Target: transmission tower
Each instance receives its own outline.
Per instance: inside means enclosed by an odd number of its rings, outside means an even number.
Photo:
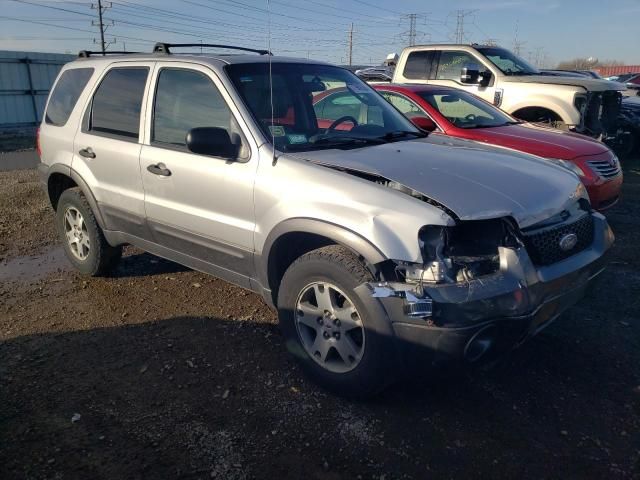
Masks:
[[[106,49],[112,42],[106,43],[105,40],[105,33],[108,26],[111,26],[115,23],[113,22],[105,24],[103,17],[104,11],[112,7],[112,3],[110,2],[103,3],[102,0],[97,0],[97,4],[91,4],[91,8],[97,10],[98,16],[98,21],[92,21],[92,26],[98,26],[100,30],[100,42],[102,54],[105,55]],[[95,39],[93,43],[97,43]]]
[[[522,48],[526,43],[526,42],[519,40],[519,20],[517,20],[516,23],[513,44],[513,49],[514,53],[518,56],[520,56],[522,52]]]
[[[460,44],[464,43],[465,39],[464,24],[466,17],[476,12],[476,10],[456,10],[456,22],[455,39],[456,43]]]
[[[426,35],[424,33],[417,30],[418,21],[426,23],[426,15],[414,13],[406,14],[401,16],[401,21],[408,21],[409,25],[409,29],[406,31],[400,34],[401,38],[407,41],[409,46],[413,46],[416,45],[416,39],[419,37],[423,37]]]

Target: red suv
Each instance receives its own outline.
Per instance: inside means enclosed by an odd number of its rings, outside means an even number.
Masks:
[[[576,173],[587,188],[594,209],[603,210],[614,205],[619,198],[623,177],[619,162],[615,154],[603,143],[585,136],[523,122],[514,118],[485,101],[465,91],[441,86],[380,84],[373,87],[420,128],[460,138],[468,139],[506,147],[543,157],[561,164]],[[341,93],[337,90],[324,92],[323,101]]]

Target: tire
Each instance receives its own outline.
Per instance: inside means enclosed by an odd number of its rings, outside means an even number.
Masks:
[[[114,247],[108,244],[85,197],[78,187],[64,190],[59,199],[56,212],[56,228],[63,244],[66,255],[75,268],[85,275],[92,276],[101,276],[110,272],[116,265],[120,259],[122,254],[121,246]]]
[[[349,250],[341,246],[331,245],[314,250],[298,258],[285,272],[278,293],[278,310],[280,323],[288,349],[296,358],[307,375],[321,386],[340,395],[355,398],[367,398],[377,394],[390,384],[391,374],[396,366],[393,334],[389,320],[380,304],[367,298],[361,299],[354,289],[363,283],[374,280],[372,275],[357,257]],[[327,305],[327,297],[331,303],[329,315],[321,313]]]

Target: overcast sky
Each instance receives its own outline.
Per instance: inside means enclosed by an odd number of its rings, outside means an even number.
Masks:
[[[409,14],[416,13],[416,43],[454,41],[458,17],[462,16],[465,42],[483,42],[489,39],[512,49],[517,38],[522,56],[551,66],[562,60],[578,57],[621,60],[629,64],[640,64],[640,0],[393,0],[270,0],[271,20],[271,47],[275,54],[309,57],[339,63],[347,63],[349,30],[353,21],[353,64],[380,63],[388,53],[401,50],[409,41]],[[149,51],[154,41],[223,43],[264,48],[268,41],[267,0],[114,0],[104,16],[108,24],[107,41],[118,40],[108,48]],[[98,29],[90,23],[97,18],[97,11],[91,8],[91,2],[79,0],[0,0],[0,49],[76,53],[81,49],[97,49],[92,40],[99,38]]]

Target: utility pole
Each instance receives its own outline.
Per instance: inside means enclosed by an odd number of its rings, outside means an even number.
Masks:
[[[353,23],[351,23],[349,32],[348,43],[348,49],[349,47],[348,56],[348,63],[350,67],[352,64],[353,44]]]
[[[107,46],[108,46],[105,42],[105,33],[108,25],[105,25],[103,18],[103,14],[105,10],[112,7],[112,3],[108,1],[108,5],[103,4],[102,0],[97,0],[97,4],[91,4],[91,8],[97,10],[98,14],[98,22],[92,21],[92,26],[98,26],[100,30],[100,43],[101,47],[102,55],[105,55]],[[110,25],[113,25],[113,21],[112,23]]]

